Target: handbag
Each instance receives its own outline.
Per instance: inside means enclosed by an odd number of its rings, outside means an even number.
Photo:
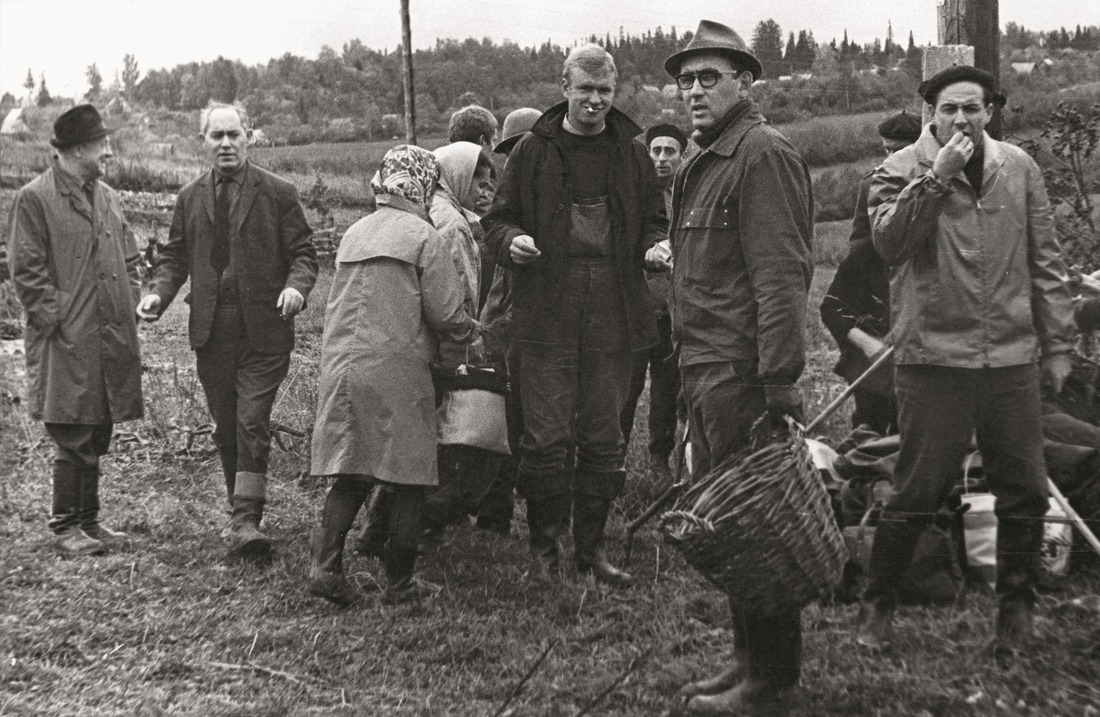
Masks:
[[[438,441],[439,445],[465,445],[483,449],[510,456],[505,408],[505,397],[509,389],[507,377],[493,367],[480,366],[467,363],[459,365],[451,375],[437,377],[436,387],[444,391],[442,401],[437,410]]]

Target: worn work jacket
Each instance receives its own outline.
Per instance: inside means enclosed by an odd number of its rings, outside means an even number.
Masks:
[[[562,274],[568,263],[567,249],[571,225],[571,181],[560,142],[568,103],[562,102],[549,109],[516,145],[509,158],[491,210],[481,222],[486,229],[486,241],[500,265],[513,271],[512,317],[515,340],[540,343],[543,331],[559,310]],[[610,260],[614,265],[627,319],[631,350],[642,350],[656,343],[656,326],[644,272],[644,255],[651,245],[666,238],[667,226],[663,210],[662,188],[645,147],[633,139],[642,129],[623,113],[612,107],[607,117],[607,127],[614,137],[615,152],[610,169],[609,215],[611,230]],[[525,234],[533,237],[541,255],[528,265],[519,266],[512,263],[509,248],[514,237]]]
[[[739,362],[743,371],[767,385],[791,385],[798,379],[805,365],[804,325],[806,320],[807,294],[812,278],[813,195],[807,164],[782,135],[767,124],[754,103],[741,113],[710,146],[684,161],[675,177],[670,237],[673,254],[671,304],[673,339],[680,347],[681,366],[714,362]]]
[[[982,196],[978,197],[963,172],[940,183],[930,171],[941,146],[928,125],[917,143],[891,155],[875,173],[868,199],[874,227],[874,245],[886,262],[894,267],[890,281],[892,339],[897,364],[927,364],[965,368],[1002,367],[1032,363],[1044,356],[1071,350],[1073,337],[1072,301],[1041,170],[1021,148],[983,136],[984,154]]]
[[[359,474],[391,483],[437,485],[437,429],[434,391],[429,364],[437,352],[440,335],[456,342],[468,341],[477,322],[463,309],[464,295],[452,257],[422,208],[400,197],[381,194],[377,196],[378,210],[349,227],[340,244],[325,316],[316,418],[311,455],[313,475]]]
[[[96,424],[137,419],[143,415],[141,371],[135,311],[141,288],[141,258],[115,191],[97,180],[92,207],[78,179],[64,171],[55,160],[52,167],[18,191],[11,210],[8,230],[11,272],[17,294],[26,311],[25,345],[28,374],[28,411],[32,418],[54,423]]]

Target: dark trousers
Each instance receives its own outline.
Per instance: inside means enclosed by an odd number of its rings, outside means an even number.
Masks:
[[[233,478],[237,472],[266,474],[271,443],[270,418],[280,385],[288,373],[290,358],[289,353],[274,354],[257,352],[249,347],[237,305],[219,305],[216,310],[210,341],[196,351],[198,376],[205,393],[209,409],[216,426],[213,439],[219,452],[231,498]]]
[[[572,260],[563,275],[560,308],[551,324],[544,328],[544,342],[518,344],[522,363],[521,390],[524,430],[517,488],[524,497],[537,500],[571,493],[566,463],[571,439],[576,449],[576,474],[586,476],[586,485],[576,484],[577,491],[613,500],[622,486],[623,440],[618,418],[629,387],[631,360],[625,316],[612,263],[601,260]]]
[[[518,350],[508,351],[506,360],[510,386],[505,405],[510,455],[501,457],[499,466],[494,479],[477,512],[478,526],[507,532],[514,512],[514,493],[520,462],[520,446],[523,433],[523,422],[520,386],[521,376],[521,363]]]
[[[906,364],[896,368],[901,444],[895,475],[895,491],[882,517],[927,523],[946,499],[961,474],[961,465],[971,438],[975,433],[990,491],[996,496],[995,510],[999,518],[1041,519],[1048,510],[1040,403],[1039,366],[1030,364],[1003,368],[970,369]]]
[[[757,377],[753,362],[719,362],[682,366],[683,396],[687,406],[694,475],[697,481],[732,454],[747,446],[752,425],[765,409],[765,390]],[[750,676],[777,688],[797,684],[800,678],[802,641],[800,609],[782,607],[768,613],[744,609],[730,600],[730,606],[735,635],[744,643],[734,646],[748,655]]]
[[[100,457],[107,454],[113,432],[113,423],[107,423],[90,425],[78,424],[45,423],[44,427],[55,444],[55,464],[68,464],[80,470],[89,470],[98,469]]]
[[[853,428],[865,425],[883,437],[897,432],[898,422],[898,407],[894,398],[877,393],[857,388],[854,392],[855,408],[851,420]]]
[[[667,315],[658,315],[657,320],[659,343],[647,351],[634,352],[630,387],[621,415],[621,428],[624,438],[624,444],[629,445],[638,401],[645,387],[647,369],[650,377],[650,400],[648,416],[649,452],[666,462],[675,445],[676,415],[676,401],[680,386],[680,372],[671,337],[671,318]]]

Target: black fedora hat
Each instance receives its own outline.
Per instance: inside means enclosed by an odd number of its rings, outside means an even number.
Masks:
[[[59,116],[54,123],[54,138],[49,141],[55,147],[60,149],[78,144],[97,140],[113,132],[115,129],[109,129],[104,126],[101,115],[95,107],[89,104],[84,104],[73,107]]]
[[[664,67],[669,74],[674,77],[679,73],[682,61],[691,55],[705,52],[730,55],[733,59],[736,66],[751,72],[755,82],[762,75],[762,66],[759,60],[749,52],[747,46],[737,33],[727,26],[712,21],[702,20],[697,31],[686,48],[669,56],[664,63]]]

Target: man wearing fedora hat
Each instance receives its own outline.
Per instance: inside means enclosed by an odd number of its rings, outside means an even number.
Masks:
[[[1074,339],[1072,301],[1041,170],[1021,148],[992,139],[984,130],[996,105],[1005,103],[990,73],[968,66],[954,66],[923,82],[918,91],[935,113],[915,144],[891,155],[874,174],[869,199],[875,248],[891,268],[890,290],[895,373],[901,443],[893,495],[885,507],[876,531],[857,637],[859,644],[879,648],[887,642],[901,576],[909,563],[919,535],[958,478],[964,453],[975,432],[998,515],[998,610],[994,648],[1008,654],[1023,645],[1031,635],[1044,515],[1048,509],[1040,414],[1041,385],[1057,393],[1070,370],[1070,353]]]
[[[143,416],[140,361],[135,311],[141,288],[141,258],[115,192],[100,180],[112,155],[109,132],[93,105],[79,105],[57,117],[51,143],[58,151],[50,167],[18,192],[11,210],[9,229],[10,266],[16,292],[26,311],[27,401],[31,417],[42,421],[56,448],[53,464],[53,504],[49,522],[59,553],[74,556],[103,553],[106,545],[126,538],[125,534],[108,529],[99,519],[100,458],[108,452],[114,424]]]
[[[591,43],[574,49],[563,62],[562,91],[565,101],[547,110],[513,148],[492,208],[484,220],[488,242],[501,266],[512,272],[512,327],[522,366],[520,381],[524,428],[517,489],[526,498],[533,578],[556,576],[559,566],[558,539],[572,520],[575,562],[578,570],[612,586],[629,586],[633,578],[609,562],[603,537],[611,506],[626,482],[619,414],[629,386],[632,353],[654,344],[656,332],[642,265],[646,249],[666,235],[659,181],[643,146],[634,140],[642,129],[613,105],[618,74],[612,56],[600,47]],[[575,441],[575,462],[568,448]]]
[[[143,319],[154,322],[163,314],[187,279],[191,279],[189,333],[190,343],[196,354],[197,372],[216,426],[214,435],[232,512],[225,532],[229,558],[268,558],[272,541],[259,529],[267,500],[267,472],[271,443],[271,414],[279,388],[287,373],[295,340],[294,317],[303,309],[317,277],[318,261],[311,239],[312,233],[294,185],[248,161],[251,127],[244,107],[212,102],[200,116],[201,137],[213,163],[212,169],[184,187],[178,197],[167,244],[159,254],[148,293],[137,308]]]
[[[687,47],[666,59],[665,69],[676,79],[695,131],[692,137],[701,150],[683,162],[674,179],[670,227],[672,261],[671,307],[673,340],[679,345],[682,386],[688,410],[694,475],[703,475],[747,444],[751,426],[763,413],[779,424],[784,416],[801,417],[801,400],[795,384],[804,368],[804,326],[808,291],[812,277],[813,198],[809,171],[804,161],[784,137],[767,124],[748,92],[763,69],[733,29],[704,19]],[[718,675],[686,685],[680,692],[693,713],[735,713],[792,699],[801,674],[801,607],[776,605],[772,610],[749,609],[730,601],[735,646],[731,664]],[[647,258],[652,265],[662,261],[656,247]]]

